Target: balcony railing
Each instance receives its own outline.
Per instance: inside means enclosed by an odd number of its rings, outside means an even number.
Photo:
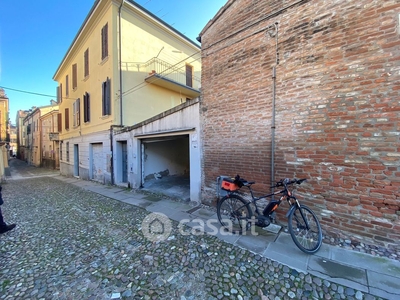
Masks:
[[[186,72],[186,65],[184,64],[181,66],[177,65],[173,65],[155,57],[150,60],[143,65],[145,71],[148,75],[146,76],[145,81],[162,87],[182,93],[192,98],[200,96],[200,92],[199,88],[201,84],[201,79],[193,74]]]

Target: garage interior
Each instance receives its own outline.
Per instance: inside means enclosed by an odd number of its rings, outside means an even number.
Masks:
[[[141,161],[142,181],[141,186],[143,190],[155,193],[163,194],[173,198],[177,198],[181,200],[190,201],[190,164],[189,141],[189,134],[182,135],[166,136],[147,138],[141,139]]]

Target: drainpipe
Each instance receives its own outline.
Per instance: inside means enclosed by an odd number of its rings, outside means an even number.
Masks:
[[[272,109],[271,132],[271,183],[274,184],[275,182],[275,170],[274,166],[275,162],[275,131],[276,127],[275,124],[276,110],[275,106],[276,98],[276,68],[279,63],[278,39],[278,22],[277,22],[270,26],[268,32],[271,37],[275,37],[275,53],[276,57],[275,60],[275,64],[272,69]],[[273,195],[272,198],[273,201]]]
[[[119,8],[119,64],[120,90],[120,125],[123,126],[123,111],[122,104],[123,106],[122,97],[122,73],[123,75],[122,68],[122,50],[121,46],[122,42],[121,41],[122,37],[121,28],[121,13],[122,7],[125,1],[126,0],[122,0],[121,4]]]
[[[275,109],[276,93],[276,67],[275,65],[272,69],[272,111],[271,132],[271,183],[274,184],[275,182],[275,170],[274,166],[275,156],[275,128],[276,130],[275,123],[275,117],[276,113]]]
[[[114,167],[113,159],[114,161],[113,144],[113,127],[115,126],[111,125],[110,128],[110,143],[111,159],[110,163],[111,179],[111,185],[114,185],[115,180],[114,179],[114,172],[113,165]]]

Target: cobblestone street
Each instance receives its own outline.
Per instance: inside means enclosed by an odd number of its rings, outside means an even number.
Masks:
[[[17,228],[0,236],[0,299],[271,299],[380,299],[353,289],[345,287],[311,275],[301,273],[254,253],[230,244],[210,235],[183,235],[178,232],[178,222],[172,221],[172,232],[166,241],[152,242],[144,237],[141,228],[143,219],[150,213],[146,209],[105,197],[57,179],[58,172],[52,172],[27,166],[23,161],[11,160],[11,168],[15,168],[14,175],[2,184],[4,203],[2,207],[5,221],[9,223],[17,223]]]

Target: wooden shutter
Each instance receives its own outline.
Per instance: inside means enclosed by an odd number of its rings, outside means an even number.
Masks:
[[[77,64],[73,64],[72,67],[72,88],[75,89],[77,88]]]
[[[112,114],[111,113],[111,87],[110,80],[108,77],[107,79],[102,85],[102,112],[103,116]]]
[[[57,125],[58,132],[62,132],[62,114],[60,113],[58,113]]]
[[[76,101],[76,110],[77,108],[76,115],[76,125],[79,126],[80,124],[80,99],[79,97]]]
[[[56,88],[57,102],[58,103],[60,103],[61,99],[60,101],[60,86],[57,86]]]
[[[107,78],[106,85],[106,113],[107,115],[111,115],[111,86],[111,82],[109,78]]]
[[[106,82],[103,82],[102,85],[102,115],[104,116],[106,113]]]
[[[77,102],[75,100],[73,103],[73,110],[72,108],[73,112],[73,126],[74,128],[77,124],[76,123],[76,109],[77,111],[76,106]]]
[[[101,33],[102,37],[102,50],[102,60],[108,57],[108,22],[102,29]]]
[[[65,129],[68,130],[69,128],[69,108],[65,108]]]
[[[87,77],[89,74],[89,48],[85,51],[84,56],[84,77]]]
[[[186,65],[186,84],[187,86],[192,87],[193,85],[193,78],[192,80],[193,76],[193,67],[189,65]]]
[[[86,92],[83,98],[84,100],[84,122],[89,122],[90,120],[90,97],[88,93]]]
[[[65,85],[66,92],[65,90],[66,93],[67,98],[69,94],[69,77],[70,76],[66,75],[65,83],[66,87]]]

